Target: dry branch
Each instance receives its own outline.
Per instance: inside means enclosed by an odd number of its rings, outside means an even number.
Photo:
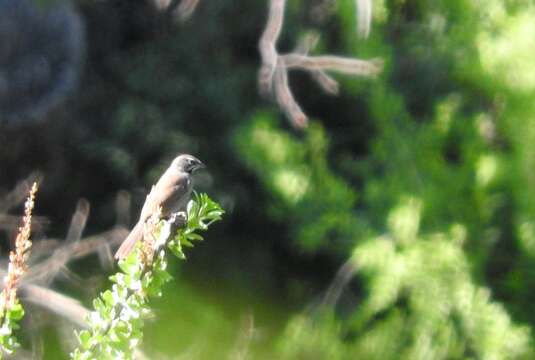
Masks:
[[[10,232],[17,228],[20,222],[20,217],[12,215],[4,214],[0,214],[0,230],[5,230]],[[40,232],[44,230],[49,224],[49,220],[45,217],[39,216],[35,216],[37,217],[32,218],[32,222],[31,226],[32,232]]]
[[[32,245],[33,254],[31,263],[27,261],[27,241],[22,242],[21,238],[29,237],[31,223],[33,228],[34,219],[40,219],[43,224],[45,218],[33,217],[29,218],[30,205],[34,205],[27,202],[25,220],[15,244],[15,248],[19,251],[19,258],[24,260],[24,265],[28,267],[25,273],[19,271],[16,279],[8,278],[8,261],[0,261],[0,276],[5,279],[3,284],[18,290],[17,294],[22,300],[39,306],[63,317],[77,325],[85,325],[83,320],[87,310],[76,300],[47,288],[42,284],[48,284],[60,274],[64,274],[67,278],[73,276],[67,268],[68,263],[79,258],[98,252],[102,248],[119,245],[128,234],[128,229],[121,225],[111,230],[81,239],[89,214],[89,203],[82,198],[78,203],[66,236],[65,240],[47,238],[39,241]],[[29,178],[17,184],[15,188],[0,199],[0,227],[16,227],[21,218],[3,213],[3,211],[17,206],[25,197],[30,187],[29,181],[39,177],[32,174]],[[117,212],[118,222],[125,220],[129,204],[129,195],[122,191],[118,196],[116,208]],[[4,300],[9,303],[9,298]]]
[[[363,38],[368,38],[371,26],[372,14],[372,4],[371,0],[355,0],[356,4],[357,18],[357,33]]]
[[[329,55],[321,56],[309,56],[308,52],[314,48],[317,39],[308,39],[300,43],[294,52],[287,54],[278,54],[276,46],[283,25],[286,0],[270,0],[268,18],[264,31],[259,42],[259,49],[262,61],[258,77],[259,88],[262,95],[273,97],[281,109],[289,119],[293,126],[300,129],[307,125],[308,119],[293,96],[288,81],[288,69],[300,69],[310,72],[312,77],[326,93],[333,94],[338,94],[338,82],[327,74],[326,70],[356,76],[376,76],[382,69],[382,61],[378,59],[364,60]],[[371,20],[371,0],[356,0],[358,24],[358,33],[363,37],[368,37]]]
[[[250,358],[249,354],[251,345],[254,340],[256,340],[258,331],[255,326],[253,313],[247,313],[242,316],[241,323],[237,339],[235,344],[232,350],[229,354],[228,359],[231,360],[244,360]]]
[[[180,4],[177,8],[174,14],[177,19],[181,21],[185,21],[189,19],[191,17],[200,1],[198,0],[182,0]]]
[[[21,299],[39,306],[48,310],[49,311],[65,318],[71,322],[81,327],[87,327],[85,320],[86,317],[89,312],[79,301],[44,287],[29,284],[21,286],[20,293]]]
[[[189,19],[193,14],[198,5],[200,0],[151,0],[157,10],[163,12],[169,16],[173,19],[183,22]]]
[[[79,301],[50,289],[36,284],[42,282],[43,278],[50,279],[56,276],[60,269],[64,267],[71,261],[88,255],[96,252],[100,248],[108,244],[117,245],[125,238],[128,233],[127,228],[119,228],[97,235],[85,238],[75,243],[66,244],[59,247],[50,258],[30,268],[26,276],[22,277],[19,287],[19,295],[22,300],[29,302],[63,317],[79,326],[86,326],[84,319],[88,310],[79,303]],[[4,276],[8,272],[4,269],[0,269],[0,276]]]
[[[260,39],[259,48],[262,59],[262,66],[259,73],[259,84],[261,93],[265,95],[271,94],[271,90],[273,85],[273,78],[277,64],[278,54],[276,48],[276,43],[281,32],[284,16],[285,0],[271,0],[270,5],[267,24],[264,31]]]
[[[43,281],[47,282],[51,280],[70,262],[97,252],[102,246],[117,246],[128,234],[127,228],[116,228],[97,235],[87,237],[78,242],[62,245],[48,258],[40,263],[35,265],[30,268],[27,274],[23,280],[30,283],[39,283]]]
[[[354,258],[350,258],[340,267],[333,280],[329,286],[324,296],[322,301],[322,305],[326,307],[334,307],[338,301],[343,291],[350,281],[355,275],[358,270],[358,265]]]
[[[2,201],[0,203],[0,214],[9,211],[13,207],[19,205],[26,197],[28,193],[31,188],[33,183],[40,183],[42,177],[41,173],[35,172],[30,174],[27,178],[17,183],[15,188],[2,197]]]
[[[281,56],[287,69],[296,68],[306,70],[327,70],[350,75],[375,76],[381,71],[383,63],[381,59],[364,60],[341,57],[333,56],[318,56],[314,57],[295,54],[280,55]]]
[[[81,236],[86,224],[89,214],[90,206],[88,201],[84,199],[80,199],[77,204],[77,207],[73,216],[71,220],[71,223],[67,233],[66,240],[68,242],[75,242],[80,240]]]

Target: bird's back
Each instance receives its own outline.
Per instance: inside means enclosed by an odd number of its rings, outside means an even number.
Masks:
[[[181,210],[186,206],[191,194],[192,189],[190,176],[188,173],[176,171],[175,169],[169,168],[162,176],[157,183],[152,189],[143,207],[141,214],[141,219],[145,220],[153,214],[157,210],[158,206],[162,206],[162,215],[165,216]]]

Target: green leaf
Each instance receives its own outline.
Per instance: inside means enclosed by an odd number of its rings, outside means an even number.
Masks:
[[[86,330],[82,330],[78,335],[78,338],[82,348],[87,349],[91,346],[91,336],[90,332]]]
[[[22,319],[25,313],[23,308],[19,301],[17,300],[13,306],[8,310],[7,315],[8,318],[13,321],[18,321]]]

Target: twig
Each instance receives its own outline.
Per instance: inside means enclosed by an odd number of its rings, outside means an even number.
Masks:
[[[254,317],[252,313],[246,313],[242,318],[238,336],[234,347],[230,353],[228,357],[229,360],[244,360],[248,358],[250,348],[251,344],[255,339],[257,332],[254,322]]]
[[[115,202],[115,206],[117,217],[117,222],[116,220],[117,225],[126,226],[130,225],[130,214],[131,200],[130,193],[123,190],[118,192]]]
[[[89,213],[90,206],[88,201],[84,199],[80,199],[77,204],[77,207],[72,217],[64,244],[73,244],[79,241],[86,224]],[[64,246],[54,251],[51,257],[42,264],[47,266],[43,269],[43,265],[36,266],[37,269],[33,269],[32,273],[37,273],[41,277],[47,277],[50,281],[54,279],[60,270],[64,272],[68,270],[65,268],[66,264],[69,259],[69,254],[65,254],[62,250],[66,247]],[[39,272],[43,270],[47,272]],[[53,263],[48,261],[53,260]],[[54,266],[48,264],[54,264]]]
[[[4,213],[8,211],[13,207],[21,203],[26,197],[33,183],[41,183],[42,176],[39,172],[35,172],[30,174],[27,178],[17,183],[14,189],[4,196],[3,197],[0,203],[0,213]]]
[[[270,0],[270,6],[268,16],[268,21],[259,43],[259,48],[262,60],[262,65],[259,72],[259,85],[261,93],[265,95],[268,95],[272,93],[273,79],[277,65],[278,54],[276,48],[276,44],[281,32],[283,22],[285,5],[285,0]]]
[[[10,231],[17,228],[20,222],[20,217],[15,216],[6,214],[0,214],[0,230],[6,230]],[[41,216],[37,216],[32,219],[32,232],[38,232],[42,231],[45,227],[49,225],[49,220],[45,217]]]
[[[40,286],[28,284],[21,286],[20,293],[21,291],[20,297],[26,301],[47,309],[51,312],[63,317],[81,327],[86,327],[85,319],[89,311],[76,300],[52,290]]]
[[[166,15],[171,17],[181,22],[187,21],[191,17],[198,5],[200,0],[151,0],[157,10],[164,12]]]
[[[372,0],[355,0],[356,5],[357,17],[357,32],[361,38],[368,38],[371,26],[372,14]]]
[[[338,95],[339,87],[337,82],[323,70],[308,68],[308,70],[313,78],[327,94],[334,95]],[[315,48],[319,40],[319,34],[309,32],[302,37],[299,42],[294,52],[297,55],[303,55],[305,56],[309,54],[309,52]]]
[[[302,42],[293,53],[281,54],[277,52],[276,45],[282,29],[286,0],[270,0],[268,18],[266,26],[259,42],[259,49],[262,61],[258,77],[259,89],[262,95],[274,98],[281,109],[295,128],[307,127],[308,119],[293,96],[288,83],[288,70],[295,68],[308,71],[323,90],[330,94],[338,94],[338,83],[324,71],[331,71],[351,75],[367,76],[371,77],[377,75],[382,69],[382,61],[378,59],[366,60],[348,58],[329,55],[312,57],[307,54],[313,49],[317,41]],[[355,0],[358,14],[358,33],[363,37],[368,37],[371,18],[371,0]]]
[[[282,55],[285,65],[287,69],[296,68],[307,70],[327,70],[350,75],[375,76],[382,70],[383,63],[381,59],[364,60],[341,57],[333,56],[318,56],[314,57],[295,54]]]
[[[64,318],[78,327],[87,327],[85,319],[89,311],[77,300],[41,285],[49,283],[60,275],[69,279],[77,279],[76,275],[67,268],[69,262],[110,247],[119,245],[128,234],[128,228],[118,225],[128,220],[129,195],[125,192],[119,193],[116,205],[118,223],[115,229],[81,239],[89,214],[89,203],[83,199],[79,201],[71,221],[65,240],[51,239],[45,239],[32,246],[34,252],[38,250],[37,256],[32,257],[33,265],[29,266],[28,261],[28,251],[31,244],[29,240],[32,220],[33,199],[36,189],[35,184],[25,206],[25,215],[15,243],[16,251],[11,254],[9,268],[7,261],[0,260],[0,277],[5,278],[5,290],[0,296],[3,304],[9,305],[19,298],[25,302],[33,304]],[[7,195],[8,202],[0,200],[4,209],[10,208],[22,200],[20,195],[21,189],[28,188],[22,181],[16,188]],[[135,350],[136,358],[147,358],[141,351]],[[1,214],[2,219],[14,220],[7,215]]]
[[[331,307],[335,305],[340,297],[344,289],[355,274],[358,269],[358,265],[354,258],[350,258],[342,265],[336,274],[334,278],[326,292],[323,298],[322,305],[325,307]]]
[[[121,227],[92,236],[90,236],[78,242],[64,245],[55,251],[51,257],[44,261],[32,267],[24,278],[24,282],[37,283],[44,279],[50,279],[51,275],[55,274],[59,271],[71,261],[88,255],[97,251],[102,246],[109,244],[114,246],[119,244],[128,234],[128,229]]]
[[[77,204],[75,212],[71,220],[71,223],[67,232],[66,241],[71,243],[79,241],[82,235],[82,233],[86,225],[87,219],[89,215],[90,207],[89,202],[84,199],[80,199]]]
[[[277,63],[281,64],[275,68],[275,75],[273,78],[275,99],[281,108],[292,122],[295,127],[302,128],[306,126],[308,121],[307,117],[304,113],[295,99],[289,87],[288,80],[288,76],[283,58],[279,58]]]
[[[190,18],[194,12],[196,8],[199,3],[199,0],[182,0],[177,8],[174,12],[175,17],[180,21],[184,22]]]

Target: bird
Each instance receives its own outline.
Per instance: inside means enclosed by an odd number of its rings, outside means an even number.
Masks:
[[[161,217],[165,218],[179,211],[184,211],[191,197],[192,187],[191,175],[197,170],[206,167],[200,160],[193,156],[188,154],[181,154],[174,159],[169,167],[164,173],[153,187],[146,199],[140,214],[139,220],[125,239],[115,254],[115,258],[119,260],[126,258],[134,248],[137,242],[143,238],[144,232],[144,226],[147,220],[161,207]]]

